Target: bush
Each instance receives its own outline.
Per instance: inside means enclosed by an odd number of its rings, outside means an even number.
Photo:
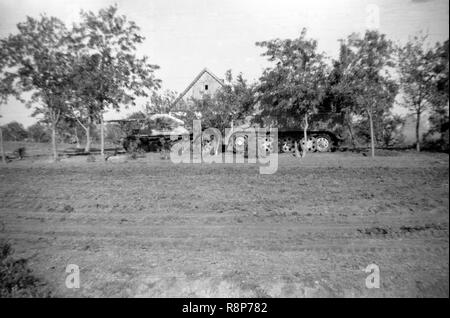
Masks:
[[[13,259],[10,255],[14,252],[9,243],[0,240],[0,298],[19,297],[51,297],[51,293],[48,289],[45,283],[33,275],[31,270],[28,268],[26,259]]]
[[[427,136],[425,138],[421,146],[422,150],[432,151],[441,152],[446,152],[448,153],[450,149],[449,144],[449,135],[447,130],[447,133],[442,135],[439,139],[434,139]]]

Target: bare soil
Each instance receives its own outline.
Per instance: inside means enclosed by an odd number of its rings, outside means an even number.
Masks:
[[[85,157],[65,159],[55,164],[43,159],[29,159],[0,166],[0,237],[10,241],[18,257],[25,257],[36,274],[48,281],[56,296],[97,297],[418,297],[449,297],[449,155],[399,152],[392,156],[387,155],[373,159],[358,154],[344,153],[310,154],[301,161],[289,155],[279,155],[279,169],[274,175],[260,175],[255,164],[174,164],[154,153],[136,160],[109,162],[87,162]],[[77,264],[81,271],[81,289],[68,289],[65,285],[67,264]],[[380,268],[380,289],[367,289],[364,269],[373,262]]]

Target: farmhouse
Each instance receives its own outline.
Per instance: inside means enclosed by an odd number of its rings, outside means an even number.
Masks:
[[[184,100],[188,105],[191,99],[201,99],[204,95],[208,95],[213,96],[219,88],[223,87],[224,83],[222,79],[219,78],[206,68],[204,68],[178,97],[175,101],[173,105],[176,105],[180,100]]]

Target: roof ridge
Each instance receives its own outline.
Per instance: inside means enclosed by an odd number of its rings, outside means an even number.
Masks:
[[[224,81],[218,77],[211,71],[206,67],[205,67],[203,71],[206,72],[210,75],[217,81],[222,85],[224,85]]]

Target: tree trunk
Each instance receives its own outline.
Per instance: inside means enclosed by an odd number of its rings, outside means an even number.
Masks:
[[[305,124],[304,125],[304,144],[305,146],[303,147],[301,142],[302,152],[302,156],[303,158],[306,154],[308,150],[308,145],[307,130],[309,125],[308,122],[308,114],[305,114],[304,119]]]
[[[75,130],[75,134],[76,144],[77,149],[79,149],[81,147],[80,142],[78,137],[78,133],[76,125],[74,129]]]
[[[101,157],[103,160],[103,162],[105,158],[104,153],[104,129],[103,114],[101,114],[100,123],[101,142]]]
[[[0,146],[1,150],[0,148],[2,159],[2,161],[5,165],[6,163],[6,159],[4,150],[3,141],[3,137],[2,130],[0,127]]]
[[[91,140],[90,135],[90,130],[91,120],[89,117],[88,122],[85,128],[86,136],[86,141],[85,152],[89,153],[90,151]]]
[[[366,111],[368,112],[370,127],[371,145],[371,154],[372,158],[375,157],[375,139],[374,132],[373,121],[372,114],[371,110]]]
[[[357,148],[357,144],[354,136],[353,129],[350,123],[347,123],[347,125],[349,132],[351,140],[352,146],[354,150]]]
[[[52,145],[53,159],[56,163],[58,156],[57,152],[56,137],[56,123],[54,122],[52,122]]]
[[[416,130],[416,148],[417,152],[420,152],[420,118],[421,114],[420,111],[417,111]]]
[[[357,142],[355,138],[352,125],[350,115],[347,114],[345,119],[346,125],[348,129],[350,136],[352,145],[354,150],[355,150],[358,145],[357,146]]]

